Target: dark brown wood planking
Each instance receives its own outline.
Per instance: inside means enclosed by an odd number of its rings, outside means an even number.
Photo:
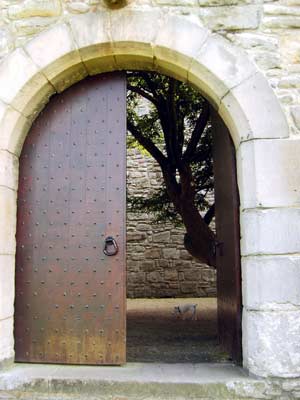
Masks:
[[[235,149],[227,128],[219,116],[212,111],[213,153],[215,192],[215,205],[216,229],[218,244],[216,248],[217,264],[217,286],[218,308],[218,327],[220,342],[221,344],[235,362],[241,364],[242,360],[242,352],[241,319],[242,312],[241,287],[240,233],[239,216],[239,196],[237,183]]]
[[[26,362],[80,364],[121,364],[125,362],[126,347],[125,228],[126,160],[126,73],[111,73],[88,78],[73,86],[61,94],[54,96],[33,125],[24,145],[20,160],[17,236],[15,322],[15,339],[16,361]],[[109,257],[102,253],[106,236],[113,236],[117,242],[119,250],[117,255]]]

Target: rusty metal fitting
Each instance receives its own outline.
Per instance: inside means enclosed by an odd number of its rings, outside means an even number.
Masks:
[[[104,0],[106,5],[110,8],[114,9],[121,8],[127,5],[128,3],[128,1],[126,0]]]

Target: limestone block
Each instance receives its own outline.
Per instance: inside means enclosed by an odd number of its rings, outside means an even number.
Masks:
[[[79,13],[84,13],[88,12],[90,8],[89,5],[83,2],[77,1],[73,1],[69,3],[68,3],[67,7],[70,12]]]
[[[115,57],[118,69],[148,69],[153,70],[153,60],[154,56],[153,51],[153,44],[158,33],[162,28],[162,12],[158,9],[145,12],[122,9],[111,14],[111,38]]]
[[[300,256],[257,256],[255,257],[248,257],[242,258],[242,262],[243,304],[246,309],[251,310],[263,310],[267,311],[284,310],[296,310],[300,305]]]
[[[256,4],[260,2],[256,0],[252,1],[254,0],[198,0],[199,5],[203,7],[204,6],[226,6],[237,5],[252,4]]]
[[[139,253],[140,254],[132,254],[131,259],[132,257],[132,260],[136,261],[143,260],[144,258],[143,254]]]
[[[109,17],[109,13],[102,11],[104,12],[98,13],[94,13],[87,15],[82,15],[74,16],[69,20],[69,24],[73,33],[76,44],[79,49],[82,49],[89,46],[96,45],[102,43],[110,42],[110,39],[108,33],[110,23]]]
[[[236,145],[242,141],[257,138],[283,138],[288,137],[289,133],[287,122],[278,100],[275,95],[264,76],[260,72],[230,90],[222,100],[219,110],[220,115],[224,121],[228,128]]]
[[[169,16],[163,23],[155,40],[154,47],[154,53],[156,69],[161,72],[171,75],[180,80],[186,81],[188,77],[187,72],[192,61],[197,55],[205,40],[207,40],[209,33],[207,29],[201,26],[198,20],[194,17]]]
[[[274,29],[289,29],[296,28],[296,29],[300,27],[300,16],[282,15],[284,16],[268,16],[264,17],[263,21],[263,25],[265,28]]]
[[[35,91],[32,94],[32,96],[29,103],[23,108],[23,110],[22,114],[24,114],[30,122],[31,123],[33,122],[49,101],[50,97],[54,94],[55,94],[55,88],[50,83],[46,83],[46,84],[41,87],[40,87]]]
[[[177,244],[183,246],[184,242],[184,233],[186,232],[177,232],[177,234],[173,234],[173,231],[172,234],[172,242]]]
[[[255,209],[243,211],[240,216],[241,228],[241,255],[274,254],[300,253],[300,208],[275,208],[273,209]]]
[[[61,4],[60,0],[26,0],[19,4],[11,5],[8,9],[8,14],[9,18],[14,19],[33,17],[40,16],[40,17],[59,16],[61,13]]]
[[[173,298],[175,293],[175,297],[176,296],[175,292],[176,294],[175,290],[180,290],[180,286],[178,282],[172,281],[174,282],[170,281],[169,283],[169,280],[167,284],[168,286],[168,287],[166,291],[166,295],[169,296],[170,296],[170,289],[171,289],[173,293]]]
[[[13,326],[13,322],[14,322],[13,318],[6,318],[8,319],[1,320],[0,323],[0,335],[1,339],[0,342],[0,361],[4,361],[6,360],[14,357],[14,345]]]
[[[300,16],[300,11],[298,7],[293,7],[278,3],[274,4],[270,3],[266,3],[265,5],[264,3],[264,14],[267,15],[277,15],[281,16],[283,15]]]
[[[197,282],[182,282],[181,285],[181,290],[183,294],[190,293],[191,293],[191,295],[197,291]]]
[[[14,21],[13,26],[18,35],[26,36],[27,35],[33,35],[38,33],[48,28],[52,24],[54,24],[57,20],[57,18],[53,17],[33,17],[31,18],[27,18],[23,20],[20,20]]]
[[[80,55],[84,63],[89,74],[93,75],[104,72],[116,70],[117,68],[113,54],[112,45],[109,33],[110,31],[110,24],[109,13],[102,11],[99,13],[90,13],[83,15],[74,16],[69,20],[69,24],[73,33],[73,36],[79,50]]]
[[[14,304],[15,278],[14,280],[15,272],[14,274],[15,268],[15,257],[10,255],[0,255],[0,316],[0,320],[2,320],[13,316],[14,310]]]
[[[192,260],[193,257],[185,250],[181,250],[180,253],[180,258],[183,260]],[[185,263],[183,262],[185,261],[181,262],[181,263]]]
[[[16,241],[15,237],[16,231],[16,211],[17,209],[16,204],[16,200],[17,196],[16,192],[10,189],[4,187],[0,187],[0,254],[9,255],[14,255],[16,248]]]
[[[178,281],[178,271],[170,270],[166,270],[164,273],[165,280],[168,281]]]
[[[136,283],[145,282],[145,278],[146,274],[143,272],[140,272],[136,273],[131,273],[130,276],[130,280],[132,284]]]
[[[296,93],[294,93],[291,91],[283,89],[278,89],[277,88],[276,93],[281,104],[293,104],[297,101],[296,98]]]
[[[184,272],[184,276],[186,280],[197,282],[200,282],[202,275],[200,270],[191,270],[193,269],[185,271]]]
[[[274,68],[280,68],[281,62],[279,51],[279,39],[273,34],[264,34],[261,32],[257,33],[249,32],[239,32],[241,33],[234,32],[226,35],[226,37],[232,41],[236,45],[245,49],[250,50],[248,54],[258,67],[263,70],[268,70]]]
[[[154,243],[169,243],[170,239],[170,231],[164,231],[162,232],[154,233],[152,239]]]
[[[193,6],[197,5],[197,1],[199,0],[155,0],[156,2],[156,4],[161,5],[178,6]]]
[[[4,186],[14,190],[17,190],[18,184],[18,172],[19,168],[18,157],[11,153],[5,150],[0,150],[0,186]]]
[[[161,250],[158,248],[150,248],[152,249],[147,249],[144,253],[145,259],[149,260],[150,259],[159,259],[161,256]]]
[[[290,110],[293,121],[298,129],[300,130],[300,106],[292,106]]]
[[[245,49],[249,49],[262,50],[270,52],[274,52],[278,50],[278,45],[279,39],[273,34],[265,34],[261,32],[257,33],[258,32],[236,32],[234,33],[229,33],[227,36],[233,43]]]
[[[13,36],[9,29],[7,28],[1,28],[0,31],[0,57],[1,57],[8,53],[8,52],[13,50],[14,46],[13,40]]]
[[[201,8],[199,12],[199,17],[203,24],[213,31],[228,30],[235,30],[256,29],[259,25],[261,17],[261,6],[259,5],[227,6],[223,4],[219,8],[218,6],[212,7],[208,7],[204,9]]]
[[[171,265],[170,261],[163,259],[159,259],[161,260],[157,260],[156,263],[157,267],[165,268],[169,268],[173,266]]]
[[[241,206],[243,209],[259,207],[283,207],[300,206],[300,140],[293,140],[278,139],[274,140],[255,140],[242,143],[237,151],[238,175],[238,180],[240,195]]]
[[[211,35],[206,41],[190,66],[188,73],[188,82],[200,89],[217,109],[221,99],[232,87],[236,86],[255,73],[257,69],[249,59],[245,52],[230,44],[230,42],[217,35]]]
[[[163,250],[162,248],[163,257],[167,259],[179,259],[180,255],[179,249],[178,251],[177,248],[164,248]]]
[[[273,311],[269,312],[255,311],[243,311],[243,339],[244,365],[253,374],[264,377],[268,376],[281,377],[300,377],[300,344],[299,340],[300,330],[300,310],[296,311]]]
[[[300,0],[282,0],[282,3],[287,5],[288,6],[296,6],[300,5]]]
[[[288,33],[284,33],[284,34],[280,36],[280,53],[283,65],[289,65],[300,64],[300,33],[296,30],[292,31],[294,32]]]
[[[129,249],[132,251],[136,253],[141,253],[145,251],[145,247],[144,246],[140,246],[132,245],[127,247],[131,248]]]
[[[146,235],[145,233],[135,232],[127,232],[127,242],[135,242],[144,241],[146,239]]]
[[[36,38],[30,41],[25,47],[27,52],[33,60],[35,64],[44,69],[50,65],[57,60],[69,53],[71,53],[76,50],[76,46],[72,38],[71,33],[68,28],[66,24],[61,24],[48,29],[50,30],[45,31]],[[44,49],[47,48],[47,51]]]
[[[269,70],[275,68],[280,68],[281,64],[280,54],[276,53],[263,51],[255,51],[251,56],[257,66],[262,70]]]
[[[58,91],[62,91],[67,87],[87,76],[87,72],[77,49],[70,30],[64,23],[53,27],[31,40],[25,47],[26,51],[34,62],[43,72],[56,89]],[[47,51],[43,50],[47,47]]]
[[[30,115],[35,108],[39,107],[38,101],[44,102],[45,90],[49,98],[54,91],[45,77],[39,73],[37,66],[33,62],[26,54],[23,49],[19,48],[3,59],[0,65],[0,85],[1,89],[0,94],[0,99],[9,104],[10,104],[25,115]]]
[[[141,264],[141,269],[146,272],[151,272],[157,270],[156,266],[155,265],[154,261],[143,261]]]
[[[160,272],[158,271],[152,271],[154,272],[147,273],[147,281],[152,282],[158,282],[162,280],[162,277]]]
[[[29,120],[20,113],[14,109],[6,105],[0,101],[0,150],[7,150],[12,153],[18,156],[20,155],[24,140],[30,128],[30,124]]]
[[[151,225],[148,223],[139,223],[136,227],[137,230],[140,231],[146,231],[151,232]],[[149,222],[148,220],[147,222]]]
[[[285,76],[281,78],[278,84],[279,89],[280,88],[287,89],[293,88],[296,89],[300,89],[300,77],[297,75],[288,75],[290,76]]]

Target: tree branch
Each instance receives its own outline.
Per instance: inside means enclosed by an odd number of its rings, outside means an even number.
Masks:
[[[187,162],[188,161],[195,151],[200,139],[203,132],[207,124],[209,117],[209,104],[206,100],[204,106],[200,115],[197,121],[190,140],[187,146],[186,150],[184,154],[184,158]]]
[[[128,119],[127,120],[127,128],[138,142],[147,150],[158,163],[161,167],[163,169],[165,169],[167,164],[167,159],[163,154],[155,145],[150,139],[142,135],[142,134],[136,126]]]
[[[208,210],[205,215],[203,219],[206,224],[209,225],[213,218],[214,218],[215,214],[215,204],[213,204]]]
[[[167,156],[169,167],[174,171],[176,170],[175,165],[175,161],[172,149],[171,137],[171,131],[170,122],[168,116],[168,104],[166,100],[162,98],[161,98],[158,105],[157,110],[164,137],[165,145]]]
[[[158,105],[158,103],[156,99],[144,90],[137,86],[133,86],[129,84],[127,84],[127,89],[131,91],[140,95],[151,102],[157,107]]]
[[[195,153],[191,155],[189,159],[190,163],[194,162],[201,163],[207,160],[207,159],[210,155],[211,151],[210,149],[206,150],[204,150],[200,148],[198,152],[193,152]]]
[[[142,72],[139,72],[141,77],[144,79],[148,87],[152,93],[154,97],[158,98],[159,96],[157,92],[157,88],[153,80],[149,77],[149,73],[141,71]]]
[[[179,152],[178,140],[177,121],[176,104],[175,100],[176,90],[176,81],[170,77],[168,95],[168,117],[170,130],[169,135],[170,148],[172,152],[172,158],[174,161],[177,168],[180,167],[181,158],[181,154]]]
[[[143,79],[148,87],[148,88],[152,94],[153,94],[154,98],[158,99],[162,97],[157,91],[157,86],[155,83],[155,79],[152,78],[153,74],[143,71],[130,71],[132,72],[127,72],[127,73],[129,77],[133,77],[139,79]]]
[[[179,113],[177,113],[177,123],[178,127],[177,131],[178,135],[178,144],[181,157],[182,157],[182,154],[184,142],[184,115]]]

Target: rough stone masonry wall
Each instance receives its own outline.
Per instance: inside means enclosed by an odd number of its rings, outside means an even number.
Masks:
[[[174,74],[188,72],[188,79],[195,79],[194,84],[216,100],[224,119],[236,140],[241,201],[241,232],[243,303],[243,348],[244,366],[258,376],[300,377],[300,354],[299,343],[300,321],[300,263],[299,234],[300,206],[299,194],[300,148],[300,0],[130,0],[126,10],[144,10],[141,24],[145,29],[138,29],[130,24],[130,13],[126,12],[123,25],[120,17],[112,18],[116,25],[107,25],[107,29],[118,51],[125,32],[138,48],[132,47],[129,52],[142,51],[136,41],[146,39],[148,46],[144,51],[152,49],[159,67],[169,60]],[[71,77],[66,72],[66,67],[78,65],[75,69],[78,78],[83,78],[86,70],[82,62],[83,51],[71,53],[78,43],[92,45],[94,37],[103,44],[102,25],[97,26],[98,30],[89,25],[92,13],[99,12],[93,21],[106,21],[101,12],[105,7],[103,0],[70,1],[52,0],[1,0],[0,5],[0,57],[11,54],[0,66],[1,161],[0,166],[0,272],[0,360],[13,358],[13,317],[15,229],[17,174],[18,157],[22,135],[31,122],[32,112],[40,110],[47,95],[65,87]],[[261,76],[253,72],[239,49],[245,50],[273,88],[287,116],[288,130],[275,100]],[[153,43],[149,35],[157,24],[155,9],[163,9],[164,25]],[[210,35],[207,43],[199,42],[205,30],[192,23],[192,19],[215,32],[217,36]],[[70,17],[82,13],[82,24],[71,22],[72,32],[67,29]],[[99,59],[94,63],[95,52],[88,67],[91,74]],[[283,381],[281,399],[293,397],[285,392]],[[36,37],[28,47],[12,52]],[[224,42],[222,36],[236,45],[234,49]],[[295,398],[300,396],[296,380],[292,383],[296,389]],[[43,37],[37,34],[50,28],[54,28]],[[122,57],[116,56],[117,65],[122,67]],[[202,46],[200,54],[193,52],[198,44]],[[191,18],[172,18],[174,14],[187,16]],[[63,76],[57,79],[57,72],[63,68]],[[163,51],[161,45],[165,45],[171,52]],[[205,83],[201,80],[200,72],[205,75]],[[125,27],[126,32],[120,31],[118,26]],[[57,61],[60,54],[68,55]],[[111,48],[109,62],[113,61]],[[183,39],[187,37],[187,43],[183,46]],[[293,387],[286,387],[290,394]],[[89,46],[88,57],[92,50]]]
[[[143,214],[127,213],[127,297],[131,298],[142,297],[211,297],[216,295],[216,275],[215,270],[194,260],[184,248],[183,243],[184,229],[175,227],[171,224],[153,224],[150,214]],[[149,157],[136,150],[132,149],[128,151],[127,162],[127,188],[129,195],[146,195],[159,186],[162,178],[159,166]]]
[[[168,13],[192,15],[210,29],[225,37],[238,46],[243,48],[267,77],[286,112],[292,133],[296,135],[300,133],[300,18],[300,0],[156,0],[129,0],[127,9],[137,9],[162,8]],[[0,58],[25,43],[40,32],[59,22],[67,21],[69,15],[76,14],[92,13],[106,8],[104,0],[83,0],[79,1],[65,0],[1,0],[0,5]]]

